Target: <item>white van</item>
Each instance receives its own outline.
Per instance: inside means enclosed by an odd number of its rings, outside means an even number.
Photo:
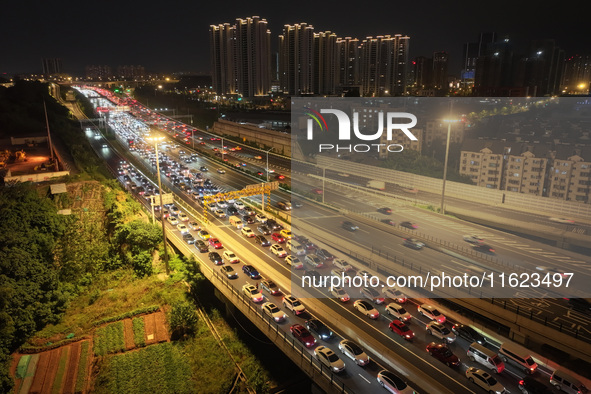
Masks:
[[[550,383],[558,390],[560,390],[570,394],[585,394],[589,392],[587,388],[577,379],[560,370],[555,370],[550,379]]]
[[[293,254],[298,255],[303,255],[305,254],[305,250],[301,244],[295,240],[291,239],[287,239],[287,246],[288,248]]]
[[[467,354],[469,359],[482,365],[493,371],[495,373],[501,373],[505,369],[505,365],[497,353],[474,341],[469,347]]]
[[[511,363],[520,368],[527,373],[533,374],[536,370],[538,366],[530,355],[529,351],[516,345],[509,343],[503,343],[500,347],[499,352],[501,359],[506,363]]]

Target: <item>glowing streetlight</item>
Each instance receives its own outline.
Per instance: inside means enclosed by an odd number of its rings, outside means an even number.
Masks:
[[[446,144],[446,151],[444,164],[444,168],[442,188],[441,204],[440,211],[443,215],[445,213],[444,208],[444,200],[445,190],[447,171],[449,151],[450,141],[451,127],[452,123],[456,123],[460,121],[459,119],[443,119],[443,122],[448,123],[447,135]]]
[[[161,184],[161,175],[160,171],[159,164],[158,143],[164,140],[165,136],[159,136],[154,135],[146,137],[146,140],[150,141],[154,143],[155,149],[156,160],[158,180],[159,194],[160,207],[162,227],[163,234],[164,250],[164,257],[166,274],[169,275],[169,267],[167,247],[166,227],[165,224],[164,217],[163,196],[162,198],[163,192]]]

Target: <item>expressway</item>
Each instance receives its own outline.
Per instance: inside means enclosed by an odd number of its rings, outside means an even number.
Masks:
[[[304,304],[320,302],[339,312],[348,323],[358,329],[359,339],[368,334],[380,338],[386,347],[394,349],[404,357],[408,357],[407,361],[423,368],[426,364],[431,366],[437,379],[454,388],[454,392],[469,392],[473,390],[463,376],[428,356],[424,349],[426,343],[433,339],[428,337],[423,326],[426,321],[417,316],[415,307],[407,307],[414,315],[411,326],[417,337],[412,345],[388,332],[387,327],[388,320],[380,307],[381,317],[376,321],[369,321],[354,310],[350,304],[342,304],[334,299],[313,294],[314,299],[304,300]],[[242,261],[255,262],[257,268],[262,267],[263,273],[271,272],[283,289],[289,288],[290,280],[298,272],[292,272],[282,259],[277,258],[266,249],[241,236],[239,232],[224,220],[214,219],[208,229],[223,242],[226,248],[236,252]],[[321,220],[323,228],[330,227],[340,237],[350,236],[352,242],[362,245],[371,245],[372,239],[376,240],[376,230],[370,229],[352,234],[340,229],[339,225],[342,220],[334,211],[315,204],[306,204],[297,215],[310,221]],[[353,387],[361,392],[365,392],[376,384],[375,375],[380,366],[372,364],[364,369],[348,363],[346,374],[340,377],[346,381],[347,387]],[[227,190],[234,190],[256,182],[253,178],[244,174],[231,171],[221,174],[211,171],[208,175],[214,183]],[[441,258],[441,254],[429,249],[417,251],[402,247],[400,238],[390,235],[390,242],[383,242],[393,253],[404,254],[419,254],[426,264],[436,264]],[[111,146],[107,148],[102,147],[103,141],[91,139],[94,147],[100,152],[111,167],[115,170],[121,159]],[[510,391],[516,391],[516,384],[519,373],[510,369],[498,378]],[[466,345],[461,338],[450,346],[454,353],[458,354],[464,363],[461,367],[462,372],[470,362],[464,357]],[[185,193],[179,190],[165,178],[166,185],[181,196],[186,206],[198,207],[193,199]],[[359,198],[344,198],[343,193],[335,192],[333,198],[327,191],[327,198],[339,199],[343,204],[352,204],[359,209]],[[197,162],[190,164],[194,168],[205,166],[216,169],[219,165],[199,156]],[[278,192],[273,194],[273,202],[289,199],[289,195],[282,192]],[[299,317],[289,317],[286,327],[294,322],[302,323],[307,315]],[[240,288],[244,282],[244,275],[238,269],[239,279],[235,281]],[[358,289],[347,289],[352,298],[360,297]],[[169,229],[175,237],[180,235],[175,227],[169,225]],[[220,269],[205,258],[201,258],[212,269]],[[266,294],[266,298],[273,299],[280,306],[280,298]],[[368,204],[362,208],[374,212],[376,207]],[[339,353],[336,348],[337,340],[332,340],[329,346]],[[176,153],[173,148],[169,156],[178,157],[178,147]],[[438,223],[431,231],[441,231]],[[421,382],[413,382],[413,386],[421,387]],[[411,212],[402,212],[410,218]],[[145,167],[151,167],[146,162]],[[329,245],[324,246],[330,250]],[[398,220],[405,219],[401,216]]]

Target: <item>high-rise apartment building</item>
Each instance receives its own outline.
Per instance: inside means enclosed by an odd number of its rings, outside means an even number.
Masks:
[[[210,40],[213,89],[220,95],[231,94],[238,94],[249,98],[268,94],[271,87],[271,71],[270,32],[267,21],[257,16],[246,18],[238,18],[234,25],[226,24],[210,25]]]
[[[338,59],[337,36],[334,32],[327,31],[314,34],[314,60],[315,66],[313,82],[313,90],[316,94],[323,95],[334,95],[336,91],[338,72]]]
[[[283,34],[279,36],[279,66],[280,82],[284,93],[295,96],[314,94],[315,63],[314,50],[314,27],[305,23],[284,26]]]
[[[528,90],[528,95],[538,97],[548,95],[553,95],[559,93],[564,61],[564,51],[559,48],[555,40],[547,39],[549,40],[536,40],[532,41],[529,57],[522,59],[521,65],[524,77],[523,81],[524,85]]]
[[[58,74],[62,73],[62,60],[59,58],[42,58],[42,73],[47,76],[52,75]]]
[[[360,69],[360,44],[357,38],[346,37],[337,39],[337,44],[338,68],[337,73],[338,85],[343,88],[352,87],[356,87],[361,84]]]
[[[368,37],[361,43],[361,66],[362,94],[365,96],[389,96],[402,95],[406,93],[406,76],[408,57],[409,42],[410,38],[399,34],[394,36],[386,35],[387,36]]]
[[[496,41],[496,33],[492,32],[493,33],[481,33],[477,42],[472,42],[464,44],[463,53],[463,67],[461,76],[462,84],[467,87],[470,87],[474,82],[477,59],[485,54],[488,45]]]
[[[448,90],[448,53],[443,51],[433,53],[433,74],[432,85],[434,89],[441,90]]]
[[[85,74],[86,78],[91,79],[95,79],[104,80],[113,77],[113,75],[111,67],[107,65],[87,65],[85,68]]]
[[[575,55],[565,59],[564,70],[561,85],[562,92],[573,94],[588,94],[590,90],[591,76],[591,55]]]

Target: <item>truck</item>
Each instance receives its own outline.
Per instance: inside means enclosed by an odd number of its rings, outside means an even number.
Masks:
[[[385,190],[385,181],[371,180],[367,182],[366,187],[379,190]]]
[[[234,216],[230,216],[229,219],[230,224],[238,229],[242,229],[243,225],[243,223],[239,217],[232,215]]]

